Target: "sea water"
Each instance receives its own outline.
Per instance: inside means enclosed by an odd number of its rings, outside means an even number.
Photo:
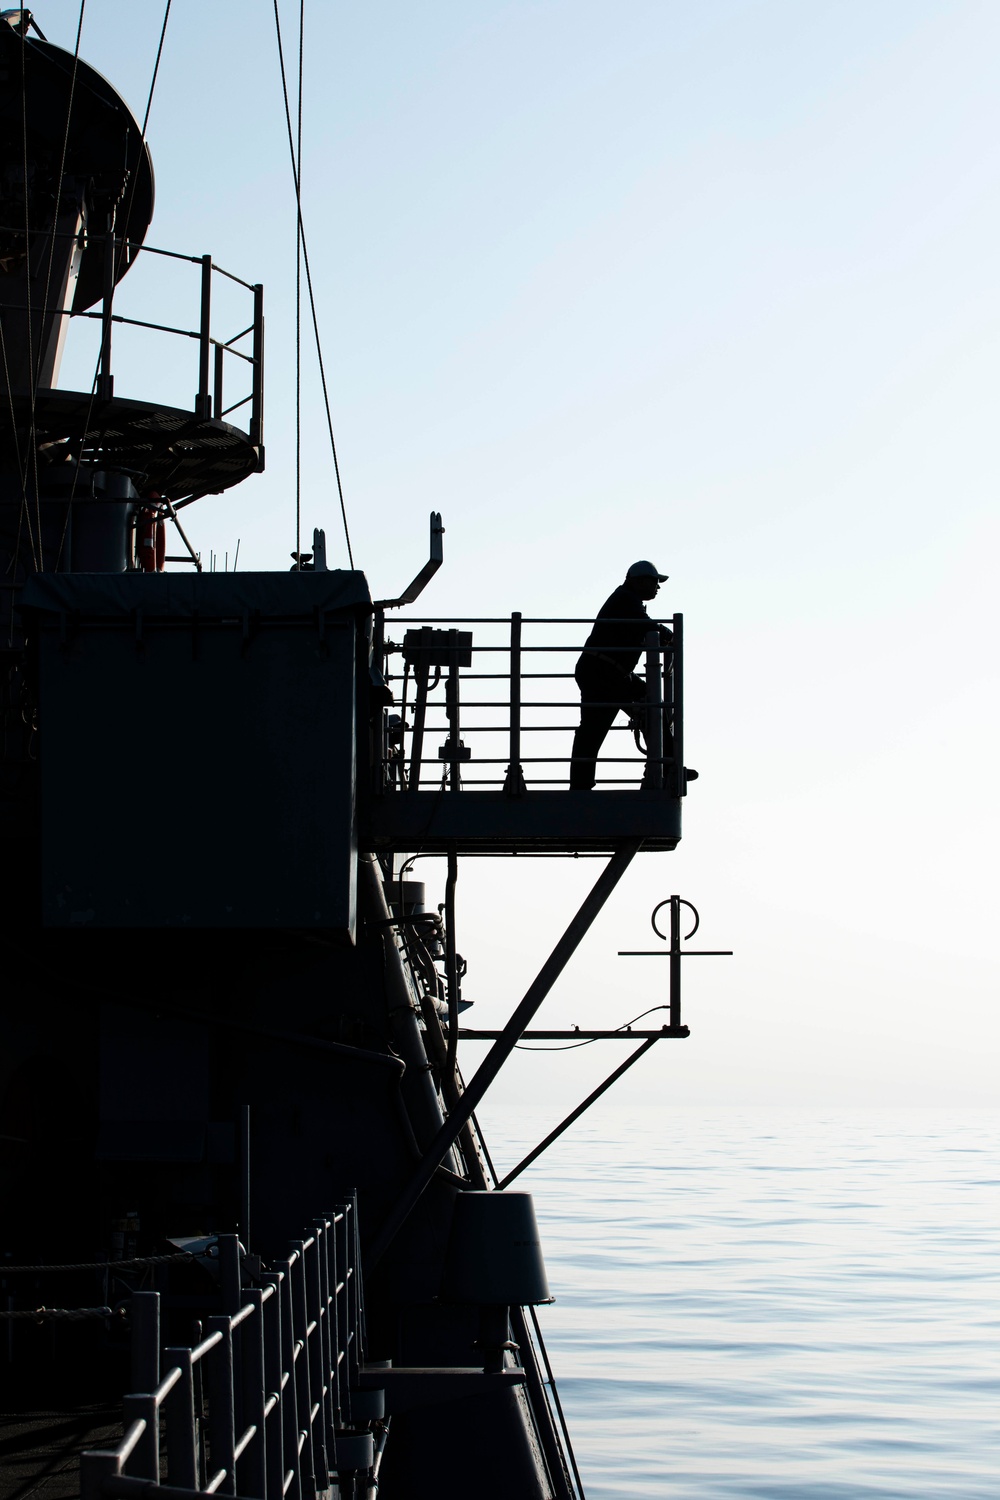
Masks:
[[[555,1304],[538,1312],[589,1500],[736,1500],[736,1496],[770,1500],[996,1500],[1000,1493],[1000,1170],[996,1157],[1000,1113],[689,1110],[615,1110],[598,1106],[514,1184],[533,1192]],[[501,1175],[556,1122],[534,1111],[489,1121],[488,1138]]]

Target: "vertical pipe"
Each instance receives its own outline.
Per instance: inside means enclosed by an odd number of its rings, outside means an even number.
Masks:
[[[212,409],[216,420],[221,419],[224,408],[223,399],[224,359],[225,349],[221,343],[216,343],[214,349],[214,392]]]
[[[646,702],[646,716],[645,731],[647,747],[647,758],[643,781],[644,788],[658,790],[663,788],[663,715],[660,640],[658,631],[649,631],[645,638]]]
[[[199,384],[195,407],[196,416],[207,419],[211,417],[211,397],[209,389],[211,298],[212,276],[212,257],[204,254],[201,259],[201,311],[199,349]]]
[[[670,897],[670,958],[669,962],[670,1002],[670,1025],[672,1030],[680,1029],[681,1023],[681,955],[680,910],[681,899],[677,894]]]
[[[428,689],[429,667],[425,653],[419,653],[415,665],[416,697],[414,713],[414,724],[411,742],[411,753],[408,780],[409,791],[414,792],[419,790]]]
[[[262,448],[263,434],[263,365],[264,343],[263,286],[258,284],[253,287],[254,305],[252,358],[252,390],[250,436],[251,443],[258,448]]]
[[[458,877],[458,857],[453,846],[448,852],[447,862],[445,930],[448,1024],[446,1061],[446,1077],[449,1088],[453,1085],[456,1076],[460,994],[456,942],[456,925],[455,896]]]

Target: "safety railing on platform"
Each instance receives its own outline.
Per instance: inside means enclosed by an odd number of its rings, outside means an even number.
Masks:
[[[124,1398],[123,1438],[113,1449],[81,1455],[82,1500],[116,1496],[237,1495],[263,1500],[312,1500],[331,1491],[346,1500],[374,1495],[388,1427],[371,1393],[358,1388],[365,1341],[355,1202],[351,1199],[317,1220],[305,1237],[291,1243],[288,1256],[251,1278],[245,1277],[237,1236],[221,1235],[218,1242],[223,1312],[196,1326],[193,1346],[160,1348],[160,1298],[157,1292],[137,1292],[132,1297],[133,1381],[139,1389]]]
[[[377,648],[384,651],[384,676],[394,697],[376,753],[375,784],[384,792],[502,790],[515,797],[530,789],[566,788],[570,785],[574,738],[581,721],[581,698],[574,671],[594,622],[590,619],[529,618],[517,613],[502,618],[395,618],[378,623]],[[651,620],[640,645],[600,647],[599,657],[612,696],[598,700],[588,697],[589,710],[616,709],[609,752],[598,755],[597,788],[643,788],[683,796],[683,617],[678,614],[663,622]],[[636,630],[633,619],[602,622]],[[620,690],[615,679],[616,658],[622,661]],[[645,677],[634,676],[634,664],[642,669]]]
[[[74,310],[57,306],[33,307],[34,315],[100,321],[101,337],[95,386],[96,398],[109,401],[115,392],[112,370],[112,335],[114,325],[136,327],[198,342],[197,388],[192,409],[197,417],[221,420],[249,405],[247,429],[252,445],[262,444],[263,392],[263,286],[247,282],[216,264],[210,255],[195,256],[123,239],[110,233],[90,237],[102,246],[104,266],[104,293],[99,310]],[[134,262],[143,257],[154,256],[198,266],[200,274],[200,313],[197,328],[189,328],[127,316],[113,311],[123,259]],[[226,339],[213,332],[213,290],[217,276],[251,294],[248,325]],[[234,359],[249,370],[249,388],[227,403],[227,362]],[[76,238],[83,242],[83,235],[56,234],[54,239]]]

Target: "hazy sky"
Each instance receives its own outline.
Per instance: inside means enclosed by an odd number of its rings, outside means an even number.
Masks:
[[[640,556],[672,576],[658,604],[687,618],[688,761],[699,768],[678,852],[638,859],[542,1013],[548,1023],[619,1023],[658,998],[664,966],[615,958],[617,948],[647,947],[649,909],[675,890],[700,906],[706,946],[736,948],[736,958],[687,966],[689,1041],[657,1047],[623,1086],[633,1100],[993,1103],[1000,1035],[993,913],[997,897],[996,435],[1000,226],[1000,8],[991,0],[664,0],[312,4],[306,16],[304,206],[356,559],[380,595],[398,590],[423,561],[428,510],[446,515],[446,566],[422,602],[437,614],[589,614]],[[149,132],[158,183],[151,243],[202,254],[267,287],[267,474],[187,512],[195,543],[253,567],[286,567],[294,539],[293,207],[270,0],[174,0]],[[478,1025],[501,1024],[597,872],[594,862],[464,862],[460,890],[461,940]],[[162,6],[89,0],[81,50],[143,113]],[[614,1043],[554,1057],[521,1056],[496,1096],[573,1102],[623,1055]],[[333,561],[344,560],[314,366],[307,362],[304,522],[326,526]],[[117,388],[192,403],[194,346],[156,356],[123,335],[117,343]],[[49,38],[72,48],[78,4],[48,0],[37,14]],[[284,4],[287,50],[294,62],[298,5]],[[145,296],[141,265],[124,286],[138,315]],[[196,317],[194,272],[183,315]]]

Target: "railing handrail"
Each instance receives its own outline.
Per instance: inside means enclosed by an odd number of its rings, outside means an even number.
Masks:
[[[601,625],[625,625],[644,634],[641,642],[589,647],[580,627],[594,628],[593,617],[529,617],[516,612],[502,617],[407,616],[394,623],[419,627],[402,640],[383,640],[385,682],[403,682],[401,710],[392,746],[384,736],[374,769],[376,790],[470,789],[497,785],[494,779],[475,775],[475,768],[509,764],[503,790],[509,796],[520,796],[529,790],[523,768],[536,765],[573,764],[573,752],[561,755],[523,755],[523,737],[543,735],[566,735],[577,729],[575,723],[530,722],[540,709],[579,714],[580,700],[568,694],[566,698],[524,698],[525,678],[538,682],[571,682],[574,672],[524,672],[522,662],[545,657],[625,657],[624,672],[636,688],[623,687],[621,699],[586,700],[588,708],[624,710],[646,739],[636,741],[640,757],[602,756],[602,766],[636,765],[643,790],[683,797],[686,787],[682,769],[682,616],[601,618]],[[576,638],[568,645],[564,636],[538,644],[524,639],[525,627],[570,626]],[[490,699],[464,699],[460,683],[488,679],[497,684]],[[506,657],[509,670],[481,674],[462,668],[488,655]],[[490,625],[507,632],[507,640],[474,641],[471,630],[460,633],[454,626]],[[445,741],[432,762],[424,747],[427,734],[445,733]],[[632,670],[645,655],[645,694],[637,695],[643,681]],[[467,746],[458,733],[462,713],[472,713],[463,726],[473,743]],[[393,658],[402,655],[404,666],[393,671]],[[485,723],[477,716],[485,712],[499,717]],[[506,738],[508,754],[502,755],[498,737]],[[410,703],[407,688],[412,676],[415,696]],[[617,785],[630,783],[620,775],[609,778]],[[446,688],[440,699],[432,695],[440,683]],[[628,724],[611,726],[608,733],[630,728]]]
[[[359,1247],[353,1199],[318,1218],[261,1279],[264,1285],[242,1287],[241,1247],[235,1235],[219,1235],[220,1281],[224,1311],[207,1319],[210,1331],[191,1345],[164,1349],[167,1368],[152,1390],[131,1393],[124,1398],[125,1434],[115,1447],[82,1455],[81,1480],[84,1500],[130,1492],[137,1482],[149,1493],[236,1495],[239,1489],[265,1500],[283,1500],[290,1481],[298,1500],[329,1489],[339,1470],[362,1474],[373,1466],[370,1458],[359,1464],[339,1435],[349,1425],[351,1438],[375,1419],[352,1412],[364,1353],[364,1316],[358,1267]],[[159,1374],[159,1294],[141,1292],[133,1322],[133,1369],[152,1377]],[[160,1420],[166,1420],[167,1487],[161,1486]],[[199,1434],[203,1429],[208,1439],[207,1453]]]

